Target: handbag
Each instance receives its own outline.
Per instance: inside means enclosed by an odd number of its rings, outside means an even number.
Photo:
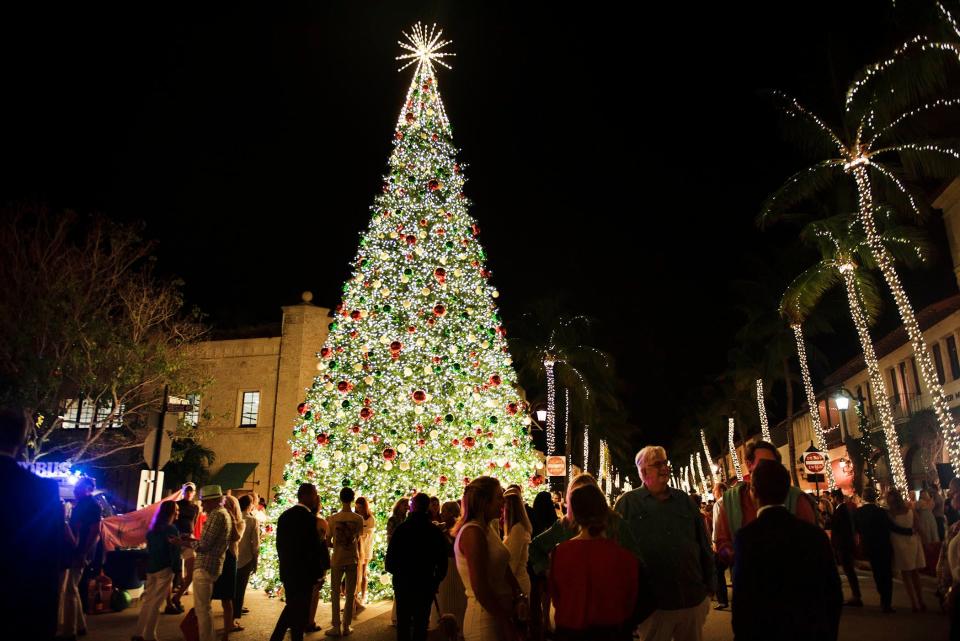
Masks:
[[[199,641],[200,637],[198,620],[195,609],[191,608],[180,624],[180,628],[185,641]]]

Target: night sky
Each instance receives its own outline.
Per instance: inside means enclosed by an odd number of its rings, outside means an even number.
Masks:
[[[763,89],[784,88],[832,117],[852,73],[915,32],[883,2],[644,3],[630,14],[616,2],[575,4],[500,2],[315,2],[169,7],[153,10],[85,3],[70,10],[39,9],[35,15],[0,15],[0,44],[5,74],[0,199],[40,198],[55,207],[100,212],[118,220],[146,220],[148,237],[158,239],[160,270],[186,279],[189,302],[203,308],[216,328],[280,321],[280,305],[296,303],[302,290],[313,290],[317,304],[334,307],[386,166],[393,129],[412,70],[397,74],[400,31],[418,20],[440,23],[458,55],[438,77],[466,174],[507,326],[532,301],[562,295],[569,309],[597,317],[601,345],[615,355],[632,419],[650,440],[669,442],[678,410],[691,390],[721,371],[739,319],[730,308],[727,282],[752,275],[747,266],[793,242],[788,230],[762,233],[753,226],[761,201],[802,162],[779,140],[772,108],[760,96]],[[921,305],[954,290],[948,265],[941,264],[915,295]],[[831,365],[841,365],[857,349],[850,330],[831,352]]]

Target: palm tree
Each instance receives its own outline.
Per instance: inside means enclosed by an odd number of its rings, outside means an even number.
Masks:
[[[904,58],[920,47],[905,46],[895,52],[890,59],[867,69],[849,88],[839,127],[832,127],[791,96],[778,92],[774,95],[787,119],[788,133],[800,133],[799,143],[821,159],[793,175],[766,200],[760,216],[761,223],[774,213],[787,211],[797,204],[811,199],[838,181],[851,181],[858,198],[857,217],[874,261],[891,291],[918,364],[922,381],[929,395],[955,471],[960,474],[960,440],[912,305],[903,287],[891,254],[878,231],[875,198],[899,208],[903,206],[917,216],[921,216],[922,200],[907,182],[906,175],[946,179],[956,177],[960,164],[960,151],[949,145],[914,135],[923,117],[934,111],[956,107],[960,99],[939,99],[917,105],[917,100],[928,88],[915,78],[901,73],[898,77],[903,83],[917,81],[905,89],[891,93],[883,80],[899,59]],[[934,53],[956,51],[954,46],[940,48],[928,42],[921,50]],[[798,346],[802,349],[802,336],[798,333]]]
[[[578,419],[585,429],[593,429],[595,436],[604,438],[618,463],[630,459],[628,435],[616,428],[622,421],[613,420],[615,415],[622,415],[621,404],[616,393],[617,380],[611,357],[604,351],[591,345],[594,320],[584,315],[572,315],[561,310],[558,301],[550,300],[533,304],[511,331],[510,345],[520,379],[526,389],[545,388],[547,399],[547,454],[555,454],[556,398],[559,388],[569,393],[570,407],[566,410]],[[571,434],[565,437],[567,453],[571,451]],[[593,443],[598,443],[600,438],[592,438]]]
[[[895,486],[905,492],[908,488],[898,437],[889,401],[868,327],[875,319],[880,306],[880,297],[874,280],[867,269],[858,269],[858,263],[868,269],[874,267],[873,257],[863,232],[856,219],[848,216],[836,216],[828,219],[811,223],[801,232],[801,238],[818,250],[820,260],[797,277],[785,291],[780,308],[793,310],[789,316],[796,318],[807,318],[827,291],[840,284],[844,286],[852,319],[860,341],[869,378],[869,382],[883,431]],[[922,262],[925,242],[914,227],[889,227],[878,233],[888,251],[906,264]]]

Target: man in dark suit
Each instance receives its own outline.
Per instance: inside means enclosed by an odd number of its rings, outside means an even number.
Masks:
[[[293,641],[302,641],[307,621],[313,585],[323,576],[320,556],[322,543],[318,533],[315,513],[319,505],[319,497],[314,484],[304,483],[297,490],[298,503],[284,512],[278,519],[276,540],[280,580],[283,584],[286,603],[271,636],[271,641],[282,641],[288,628]]]
[[[56,633],[59,590],[59,566],[66,536],[66,529],[56,481],[39,478],[18,465],[17,458],[27,436],[27,418],[23,410],[17,407],[1,407],[0,412],[0,487],[5,488],[4,526],[0,528],[0,550],[4,551],[5,561],[0,566],[0,585],[5,586],[4,596],[0,601],[0,621],[18,631],[22,638],[49,641]]]
[[[447,571],[447,542],[442,532],[430,520],[428,513],[430,499],[426,493],[417,493],[411,500],[410,512],[406,520],[397,526],[390,541],[385,560],[385,569],[392,574],[397,614],[397,641],[426,641],[431,606],[437,590]]]
[[[862,549],[870,562],[877,589],[880,596],[882,611],[886,613],[893,613],[892,603],[893,573],[892,569],[893,551],[890,534],[892,532],[908,535],[912,534],[912,529],[900,527],[892,521],[886,509],[876,505],[877,493],[874,488],[869,487],[864,490],[863,497],[864,503],[855,511],[855,526],[861,537]]]
[[[836,558],[843,569],[851,589],[852,596],[844,605],[855,607],[863,607],[860,587],[854,564],[855,548],[856,548],[854,518],[855,509],[854,496],[846,497],[838,487],[831,494],[838,503],[832,518],[832,533],[830,539],[836,554]]]
[[[735,641],[769,640],[836,641],[843,598],[840,581],[827,535],[816,526],[798,519],[783,506],[790,486],[789,473],[783,465],[773,460],[764,460],[757,465],[752,474],[753,489],[759,508],[757,519],[739,530],[734,541],[735,555],[732,624]]]

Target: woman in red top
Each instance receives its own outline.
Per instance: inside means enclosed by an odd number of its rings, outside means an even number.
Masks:
[[[638,593],[639,565],[635,556],[613,540],[603,536],[610,510],[602,493],[596,486],[587,484],[575,489],[571,494],[568,510],[581,530],[576,537],[559,545],[554,551],[549,576],[550,591],[556,607],[556,641],[627,641],[633,637],[629,620],[633,612]]]

